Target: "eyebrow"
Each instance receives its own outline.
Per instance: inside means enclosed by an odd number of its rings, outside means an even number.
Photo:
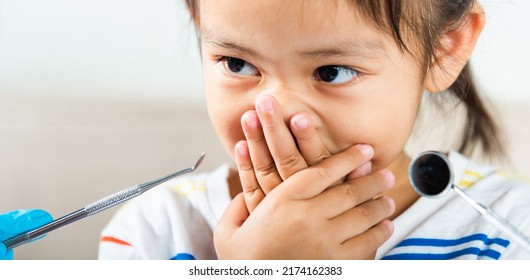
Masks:
[[[378,57],[386,54],[385,48],[382,42],[377,40],[365,40],[363,41],[346,41],[340,42],[331,46],[326,46],[309,50],[305,50],[297,52],[301,57],[317,59],[319,58],[340,57],[348,56],[351,57]],[[252,56],[260,56],[260,54],[256,51],[241,45],[212,32],[207,29],[201,29],[201,38],[207,43],[223,48],[233,50],[240,53]]]
[[[210,31],[207,29],[200,29],[200,35],[201,39],[205,42],[222,48],[234,50],[240,53],[247,54],[253,56],[260,56],[257,52],[249,48],[244,47],[239,44],[229,40],[223,38],[215,33]]]
[[[382,42],[373,40],[369,40],[365,41],[346,41],[333,45],[335,46],[319,48],[314,50],[303,51],[299,52],[300,55],[307,58],[322,58],[347,56],[352,57],[376,57],[380,56],[385,55],[385,48]]]

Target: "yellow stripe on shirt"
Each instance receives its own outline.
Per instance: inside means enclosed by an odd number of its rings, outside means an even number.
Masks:
[[[167,187],[169,188],[169,189],[178,193],[183,196],[187,196],[194,192],[205,192],[206,188],[205,187],[201,185],[197,185],[190,182],[185,182],[187,183],[183,183]]]
[[[475,171],[470,170],[466,170],[465,169],[463,178],[459,181],[458,185],[461,187],[468,188],[470,187],[483,178],[483,176],[479,173]]]
[[[459,181],[458,185],[464,188],[468,188],[472,186],[479,181],[485,177],[481,174],[475,171],[467,170],[465,170],[463,178]],[[499,171],[499,172],[494,173],[506,179],[515,179],[528,182],[530,183],[530,179],[528,177],[522,176],[515,176],[514,174],[503,171]]]

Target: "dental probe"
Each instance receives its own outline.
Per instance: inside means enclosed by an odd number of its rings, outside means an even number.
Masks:
[[[203,161],[205,154],[204,152],[192,167],[184,169],[151,181],[133,186],[106,197],[88,205],[83,208],[66,215],[37,228],[20,234],[3,241],[4,245],[9,249],[11,249],[34,240],[50,232],[67,225],[110,208],[116,205],[133,198],[156,186],[173,178],[194,171]]]

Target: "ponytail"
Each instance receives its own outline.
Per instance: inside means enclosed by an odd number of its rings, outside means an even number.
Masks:
[[[476,146],[479,145],[487,156],[493,157],[503,155],[505,151],[500,135],[500,129],[499,125],[492,115],[488,110],[486,105],[481,98],[473,81],[471,70],[468,62],[456,80],[449,88],[449,92],[462,102],[466,109],[466,120],[462,137],[458,150],[461,153],[469,155],[474,151]]]

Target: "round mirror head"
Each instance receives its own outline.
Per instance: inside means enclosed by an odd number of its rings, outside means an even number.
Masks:
[[[411,163],[409,169],[409,179],[413,187],[418,194],[425,197],[438,197],[444,195],[451,188],[453,180],[452,168],[449,161],[445,155],[441,153],[433,151],[430,151],[419,154]]]

